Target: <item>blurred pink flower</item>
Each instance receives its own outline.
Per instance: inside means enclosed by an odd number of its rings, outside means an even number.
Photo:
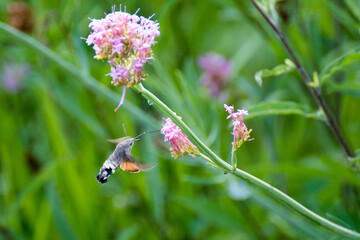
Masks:
[[[179,157],[183,157],[183,155],[188,154],[193,157],[197,155],[199,155],[199,151],[195,145],[190,141],[186,135],[182,133],[181,129],[169,118],[168,118],[164,120],[166,121],[161,130],[161,133],[164,134],[164,142],[169,141],[170,145],[171,145],[170,149],[171,155],[173,158],[178,159]]]
[[[234,151],[235,150],[241,147],[241,146],[244,142],[253,140],[254,139],[250,139],[250,134],[252,130],[252,129],[248,130],[244,122],[243,121],[243,117],[244,115],[248,115],[248,111],[241,109],[243,110],[238,109],[237,112],[234,112],[234,107],[232,106],[227,106],[225,103],[224,106],[229,115],[226,119],[232,118],[233,122],[233,132],[232,134],[234,138],[232,143],[233,147]]]
[[[85,41],[88,45],[92,44],[96,54],[95,59],[107,59],[111,66],[111,71],[109,74],[112,78],[111,84],[117,86],[124,86],[123,95],[128,87],[132,87],[141,82],[147,76],[142,71],[144,65],[149,59],[153,59],[153,53],[151,48],[156,42],[154,38],[160,36],[159,23],[155,21],[146,18],[137,16],[136,13],[132,15],[126,12],[126,9],[118,11],[113,8],[111,13],[107,15],[102,19],[93,19],[89,26],[93,30]],[[118,107],[123,103],[121,101]]]
[[[204,70],[204,72],[201,77],[200,80],[201,83],[208,88],[210,93],[213,97],[218,98],[224,101],[226,100],[226,96],[223,92],[225,85],[229,80],[232,73],[232,64],[221,56],[215,53],[208,53],[198,58],[198,66]]]
[[[3,73],[1,77],[4,90],[9,93],[16,93],[20,90],[21,86],[21,82],[25,77],[25,76],[29,74],[30,70],[30,66],[25,64],[21,65],[22,64],[6,64],[3,69]]]

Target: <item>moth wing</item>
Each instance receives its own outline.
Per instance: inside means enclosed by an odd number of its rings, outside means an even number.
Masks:
[[[117,144],[122,142],[130,138],[131,137],[122,137],[124,138],[112,139],[108,139],[107,141],[112,143],[116,143]]]
[[[152,169],[158,165],[156,164],[141,164],[137,163],[137,164],[139,167],[141,171],[148,171]]]
[[[143,164],[136,162],[131,158],[129,160],[129,158],[121,162],[120,167],[122,170],[134,173],[141,171],[148,171],[155,167],[158,164]]]
[[[125,171],[135,173],[140,171],[140,166],[131,159],[125,159],[125,160],[121,162],[120,167],[123,171]]]

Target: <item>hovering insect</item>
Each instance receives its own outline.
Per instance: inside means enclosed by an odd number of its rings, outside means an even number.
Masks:
[[[131,157],[131,152],[134,142],[140,140],[139,137],[147,133],[157,132],[154,131],[150,132],[145,132],[141,134],[134,138],[129,137],[127,136],[122,138],[110,140],[107,141],[114,143],[118,143],[114,151],[104,163],[100,169],[100,171],[96,178],[100,183],[106,183],[109,176],[119,167],[124,171],[135,173],[140,171],[140,170],[144,171],[149,170],[156,165],[145,165],[138,163],[134,161],[132,155]]]

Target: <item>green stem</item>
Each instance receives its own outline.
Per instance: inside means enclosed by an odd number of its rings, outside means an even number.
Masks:
[[[223,160],[208,148],[192,131],[172,110],[154,95],[140,84],[134,87],[141,95],[163,111],[167,116],[171,118],[176,125],[188,136],[189,140],[193,142],[204,154],[200,155],[210,162],[211,160],[216,167],[220,169],[231,173],[256,186],[284,204],[290,207],[304,216],[327,229],[346,237],[353,239],[360,239],[360,235],[359,233],[334,223],[318,215],[302,205],[284,193],[274,187],[250,174],[237,168],[234,171],[232,166]]]
[[[237,151],[233,148],[235,147],[232,147],[231,159],[231,163],[232,165],[233,171],[235,171],[237,167],[237,158],[235,152]]]
[[[200,152],[198,156],[199,156],[206,160],[207,162],[208,160],[208,164],[215,167],[219,169],[220,168],[216,165],[215,164],[209,157],[205,155]]]

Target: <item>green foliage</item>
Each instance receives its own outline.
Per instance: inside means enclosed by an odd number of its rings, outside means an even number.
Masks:
[[[348,65],[360,59],[360,48],[356,48],[336,59],[327,66],[325,68],[321,73],[320,79],[321,84],[324,84],[326,80],[330,78],[334,73],[343,69]]]
[[[279,18],[278,14],[276,10],[276,3],[282,0],[260,0],[259,3],[259,4],[265,12],[269,15],[271,19],[277,23],[279,22]]]
[[[161,134],[145,135],[134,145],[133,155],[141,161],[157,163],[157,167],[146,173],[131,174],[122,172],[113,174],[105,185],[101,185],[94,179],[99,169],[115,146],[105,140],[124,136],[122,123],[130,137],[141,132],[160,129],[164,116],[134,91],[128,89],[124,105],[117,112],[113,111],[120,99],[121,89],[110,86],[109,67],[107,63],[93,59],[94,52],[80,37],[87,37],[89,18],[102,18],[104,12],[110,12],[113,2],[107,1],[30,1],[30,7],[33,12],[34,30],[20,35],[0,22],[0,79],[3,80],[4,67],[9,64],[30,66],[31,70],[21,81],[19,93],[10,93],[0,86],[0,239],[244,239],[328,239],[336,236],[300,216],[247,184],[203,163],[201,159],[172,160]],[[150,75],[143,84],[172,108],[212,150],[230,162],[232,134],[223,103],[250,110],[245,121],[254,140],[245,144],[236,152],[237,166],[272,184],[317,213],[359,231],[359,197],[360,179],[346,164],[344,154],[327,127],[296,72],[282,75],[294,69],[292,64],[282,64],[271,70],[263,70],[259,77],[279,76],[272,81],[264,81],[261,89],[253,80],[254,74],[262,69],[271,68],[288,58],[278,40],[248,1],[121,1],[130,13],[140,8],[140,15],[147,17],[155,13],[154,19],[159,20],[161,33],[154,50],[156,60],[147,65],[146,72]],[[357,46],[359,16],[358,0],[341,1],[276,1],[277,14],[281,28],[308,72],[318,72],[323,94],[351,145],[359,149],[360,127],[358,113],[360,105],[359,70],[357,66],[358,50],[349,52]],[[199,81],[201,71],[196,64],[197,57],[208,52],[216,52],[233,61],[234,74],[224,90],[227,96],[226,102],[211,97],[208,91]],[[7,11],[10,0],[0,1],[0,21],[8,23]]]
[[[249,115],[244,117],[244,119],[249,119],[261,116],[272,115],[283,115],[294,114],[299,115],[304,117],[313,118],[319,120],[324,120],[324,117],[320,113],[313,110],[307,105],[302,104],[298,104],[293,102],[282,101],[284,102],[277,102],[263,103],[253,106],[248,109],[249,111]]]
[[[274,76],[278,76],[292,71],[296,69],[296,67],[294,63],[290,60],[289,59],[285,59],[285,64],[282,64],[277,66],[270,70],[268,69],[264,69],[259,71],[255,73],[255,79],[257,83],[261,86],[262,86],[262,78],[267,77]]]

